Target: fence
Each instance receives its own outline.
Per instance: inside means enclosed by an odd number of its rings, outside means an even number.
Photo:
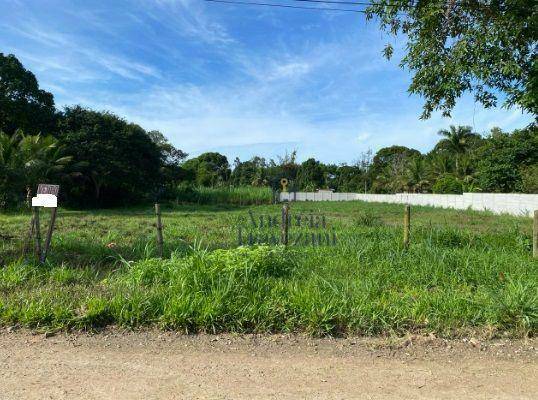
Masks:
[[[404,204],[428,206],[457,209],[469,209],[481,211],[489,211],[500,214],[504,213],[519,216],[532,216],[534,210],[538,210],[538,194],[496,193],[465,193],[461,195],[439,194],[417,194],[409,193],[385,194],[334,193],[330,191],[320,191],[316,192],[298,192],[280,193],[280,201],[347,201],[358,200],[368,202],[376,202]]]

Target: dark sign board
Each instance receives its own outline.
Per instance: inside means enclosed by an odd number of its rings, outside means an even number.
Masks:
[[[39,184],[38,187],[37,194],[51,194],[57,197],[58,195],[60,186],[58,185],[44,184]]]

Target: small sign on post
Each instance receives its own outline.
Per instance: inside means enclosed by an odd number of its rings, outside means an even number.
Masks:
[[[39,184],[36,197],[32,197],[32,216],[28,242],[31,243],[33,239],[35,242],[35,253],[37,258],[41,263],[45,263],[49,251],[55,224],[57,212],[58,197],[60,185]],[[40,207],[51,208],[51,217],[45,240],[44,247],[41,246],[40,214]]]

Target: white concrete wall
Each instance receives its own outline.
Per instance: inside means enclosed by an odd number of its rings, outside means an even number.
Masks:
[[[532,216],[534,210],[538,210],[538,194],[526,194],[510,193],[506,194],[496,193],[464,193],[463,195],[435,194],[415,194],[409,193],[387,194],[332,193],[330,192],[294,192],[286,193],[282,192],[280,195],[280,201],[345,201],[358,200],[368,202],[377,202],[418,205],[458,209],[471,209],[481,211],[490,211],[498,214],[503,213],[519,216]]]

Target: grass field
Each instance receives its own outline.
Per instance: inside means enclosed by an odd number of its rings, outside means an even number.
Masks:
[[[20,259],[23,237],[28,229],[29,214],[0,214],[0,324],[43,329],[93,329],[111,324],[129,327],[152,326],[189,332],[306,332],[313,335],[368,334],[402,334],[408,332],[434,332],[439,335],[454,336],[478,331],[491,336],[505,334],[515,336],[535,335],[538,325],[538,261],[531,258],[531,219],[414,206],[412,213],[412,243],[407,251],[401,245],[403,206],[347,202],[343,203],[292,203],[292,214],[324,213],[330,231],[335,230],[338,240],[336,246],[250,246],[237,248],[237,225],[249,219],[248,213],[279,216],[280,205],[244,206],[181,205],[163,209],[165,260],[156,259],[154,218],[151,207],[125,210],[78,211],[60,210],[50,258],[45,266]]]

